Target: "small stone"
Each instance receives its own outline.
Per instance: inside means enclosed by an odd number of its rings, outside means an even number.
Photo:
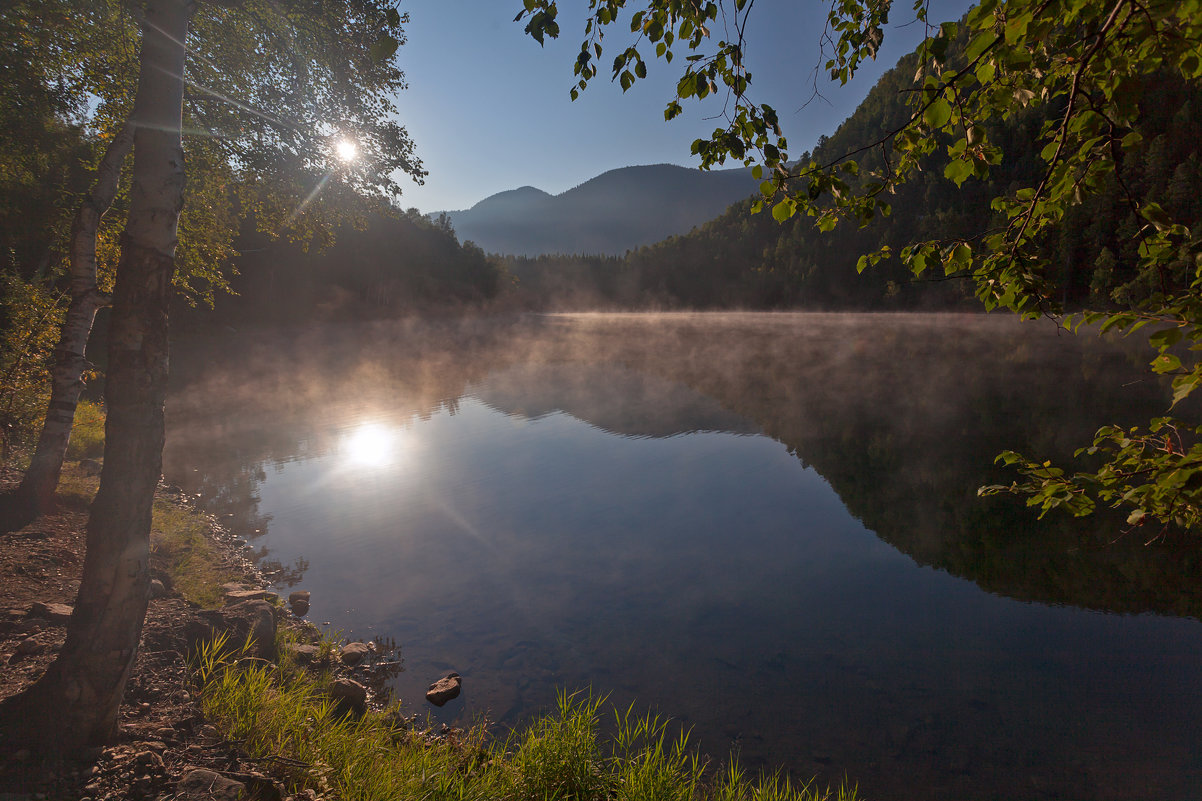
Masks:
[[[153,599],[163,598],[168,594],[164,583],[158,579],[152,579],[150,583],[150,598]]]
[[[459,674],[452,672],[445,677],[430,685],[426,694],[426,700],[432,704],[439,707],[460,695],[462,682]]]
[[[80,469],[88,476],[95,476],[100,474],[102,470],[102,463],[94,459],[84,459],[79,462]]]
[[[23,656],[28,656],[40,654],[47,650],[47,646],[43,643],[39,642],[31,637],[21,641],[16,648],[16,653]]]
[[[227,606],[251,600],[266,600],[270,601],[279,598],[276,593],[263,589],[245,589],[243,590],[227,591],[225,594],[225,602]]]
[[[161,756],[153,750],[147,750],[137,753],[134,758],[136,762],[152,770],[162,770],[164,764]],[[157,743],[161,750],[165,748],[165,744]],[[146,743],[147,746],[157,745],[155,743]]]
[[[314,661],[318,657],[320,650],[317,646],[313,645],[292,643],[287,646],[287,651],[295,660],[299,664],[308,664]]]
[[[360,642],[352,642],[343,646],[340,653],[340,658],[343,663],[349,665],[354,665],[358,664],[370,654],[370,649],[367,644]]]
[[[73,612],[73,608],[69,605],[58,603],[50,603],[36,602],[30,607],[29,614],[30,617],[45,619],[52,623],[65,625],[69,620]]]

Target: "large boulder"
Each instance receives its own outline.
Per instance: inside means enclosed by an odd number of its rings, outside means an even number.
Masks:
[[[210,770],[195,769],[187,772],[177,784],[177,797],[189,801],[238,801],[249,797],[246,786],[242,783]]]
[[[344,678],[335,680],[329,689],[329,696],[335,703],[335,714],[344,715],[349,714],[360,716],[366,711],[367,691],[365,686],[353,680]]]
[[[275,608],[265,600],[248,600],[225,607],[220,610],[202,611],[184,627],[190,653],[197,651],[201,643],[212,640],[222,633],[227,634],[227,645],[232,648],[240,648],[249,637],[254,641],[249,656],[267,660],[274,660],[276,655],[275,635],[276,631]]]
[[[459,674],[452,672],[429,686],[426,695],[426,700],[436,706],[440,707],[460,695],[462,682]]]

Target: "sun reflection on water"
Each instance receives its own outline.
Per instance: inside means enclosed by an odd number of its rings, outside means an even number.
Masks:
[[[386,467],[395,463],[398,457],[399,439],[397,431],[392,427],[378,423],[366,423],[349,432],[343,439],[341,449],[347,464],[360,467]]]

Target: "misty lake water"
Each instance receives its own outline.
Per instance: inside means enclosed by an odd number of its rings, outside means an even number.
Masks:
[[[504,730],[553,706],[557,688],[590,689],[623,710],[631,702],[690,727],[694,744],[720,765],[734,751],[748,768],[777,767],[824,784],[850,778],[868,799],[1202,799],[1202,558],[1189,544],[1124,530],[1122,519],[1036,521],[1017,499],[976,497],[977,487],[1014,478],[991,461],[1004,448],[1064,459],[1103,423],[1135,424],[1167,408],[1166,387],[1144,375],[1134,343],[1067,335],[1048,324],[969,315],[529,315],[514,320],[344,326],[182,343],[175,355],[165,474],[249,540],[263,567],[278,570],[279,587],[312,591],[311,619],[355,637],[396,639],[406,666],[394,684],[409,709],[458,725],[486,716]],[[439,711],[422,701],[426,685],[452,669],[464,677],[464,694]]]

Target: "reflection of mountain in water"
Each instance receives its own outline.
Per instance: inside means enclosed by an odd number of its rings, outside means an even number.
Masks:
[[[656,375],[613,364],[590,364],[575,362],[523,363],[489,375],[485,381],[468,389],[469,393],[491,407],[508,415],[534,419],[561,411],[609,433],[634,437],[669,437],[688,433],[718,431],[740,434],[758,434],[759,427],[720,405],[717,401],[690,388]]]

